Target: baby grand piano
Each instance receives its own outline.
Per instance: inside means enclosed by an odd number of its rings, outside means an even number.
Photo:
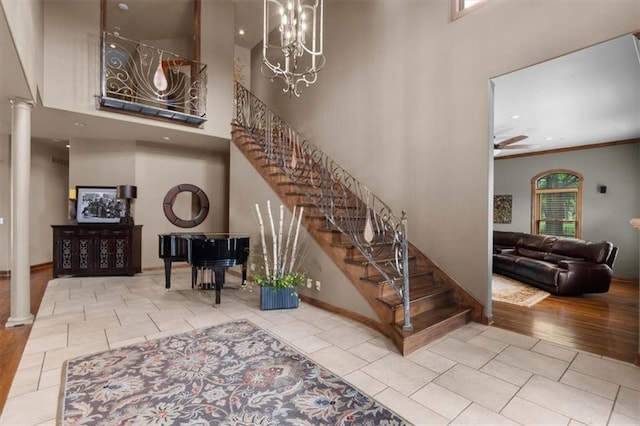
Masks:
[[[249,236],[245,234],[177,232],[178,233],[159,234],[159,257],[164,260],[165,268],[165,280],[166,288],[170,289],[171,269],[172,262],[180,261],[189,263],[192,268],[192,288],[196,285],[198,271],[212,270],[215,277],[215,304],[219,304],[221,290],[224,284],[224,277],[226,268],[242,264],[242,284],[246,281],[247,269],[246,265],[249,254]],[[214,283],[202,283],[208,287],[213,287]]]

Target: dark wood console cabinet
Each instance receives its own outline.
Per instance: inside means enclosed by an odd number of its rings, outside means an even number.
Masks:
[[[80,276],[119,275],[133,275],[141,272],[141,225],[101,224],[72,224],[70,225],[52,225],[53,231],[53,278],[63,275]]]

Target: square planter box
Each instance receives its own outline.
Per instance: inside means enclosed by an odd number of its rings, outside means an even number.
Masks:
[[[298,308],[299,302],[297,288],[284,288],[262,287],[260,288],[261,298],[261,310],[286,309]]]

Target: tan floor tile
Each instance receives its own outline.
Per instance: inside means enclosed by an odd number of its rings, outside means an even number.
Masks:
[[[493,359],[479,370],[483,372],[518,386],[523,386],[532,375],[533,374],[527,371],[501,362]]]
[[[600,425],[606,424],[610,413],[613,407],[613,401],[573,387],[565,384],[556,382],[540,376],[533,376],[522,388],[516,395],[535,404],[536,404],[587,424]]]
[[[307,356],[317,363],[334,373],[341,376],[348,374],[356,370],[361,368],[367,364],[365,360],[355,356],[344,350],[332,345],[309,354]]]
[[[507,344],[517,346],[526,349],[530,349],[540,340],[529,336],[526,336],[510,331],[494,327],[490,327],[481,333],[482,336],[493,339],[498,340]]]
[[[517,423],[497,413],[490,410],[485,407],[475,403],[473,403],[460,415],[449,424],[452,425],[461,425],[468,426],[472,425],[485,426],[497,426],[501,425],[510,426],[517,426]]]
[[[640,368],[631,364],[621,363],[592,356],[585,354],[579,354],[571,364],[570,369],[598,378],[625,386],[632,389],[640,391]]]
[[[417,364],[429,369],[437,373],[443,373],[455,365],[456,365],[456,362],[450,359],[432,352],[427,348],[422,348],[411,354],[407,357]]]
[[[539,341],[531,350],[534,352],[550,356],[567,362],[571,362],[576,356],[578,352],[575,350],[565,347],[549,343],[544,341]]]
[[[456,417],[470,405],[471,401],[434,383],[430,383],[411,395],[412,399],[448,419],[452,420]]]
[[[515,346],[511,346],[496,356],[496,360],[507,364],[553,380],[559,380],[569,366],[569,363],[549,356],[529,351]]]
[[[57,387],[50,387],[45,389],[7,399],[0,421],[0,425],[33,425],[54,420],[56,416],[59,391]],[[34,409],[34,405],[37,401],[37,409]]]
[[[391,354],[362,368],[362,371],[392,388],[405,395],[410,395],[418,390],[435,378],[437,374],[408,360],[397,354]]]
[[[619,388],[616,384],[583,374],[573,370],[568,370],[561,379],[560,382],[595,394],[612,400],[616,398]]]
[[[520,424],[533,426],[538,425],[567,425],[571,419],[554,411],[537,405],[524,399],[515,396],[500,413],[500,414],[515,421]]]
[[[482,405],[498,413],[518,391],[518,387],[512,384],[487,374],[478,371],[464,365],[458,364],[434,380],[434,383],[439,385],[470,400]]]
[[[351,373],[350,373],[343,377],[345,380],[361,391],[368,395],[373,396],[379,393],[388,388],[387,385],[377,380],[365,373],[360,370],[357,370]]]
[[[476,346],[472,344],[459,341],[455,339],[442,339],[436,344],[429,347],[430,351],[467,366],[478,369],[484,365],[489,361],[496,356],[495,352]]]
[[[376,395],[376,399],[382,404],[392,410],[398,413],[408,421],[416,425],[447,425],[449,420],[394,389],[389,388]]]
[[[640,425],[640,392],[625,387],[621,387],[614,408],[614,413],[635,419]]]

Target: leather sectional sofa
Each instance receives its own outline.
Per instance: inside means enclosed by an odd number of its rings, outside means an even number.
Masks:
[[[573,296],[585,293],[603,293],[608,291],[613,274],[612,269],[618,250],[611,242],[589,242],[577,239],[513,232],[493,231],[493,272],[510,277],[514,279],[540,288],[554,295]]]

